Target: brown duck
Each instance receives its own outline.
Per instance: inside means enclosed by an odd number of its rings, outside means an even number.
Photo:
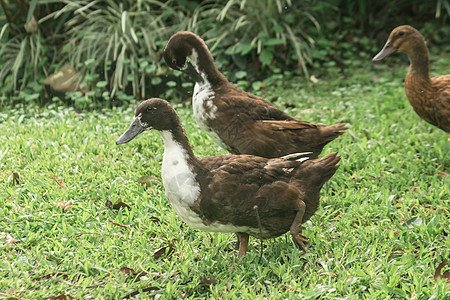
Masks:
[[[215,65],[212,55],[203,40],[192,32],[181,31],[172,36],[165,47],[164,54],[165,61],[172,68],[184,72],[196,81],[193,97],[193,110],[196,121],[199,125],[216,143],[234,154],[248,154],[271,158],[299,152],[312,151],[311,158],[315,158],[319,155],[326,144],[342,134],[347,129],[344,124],[338,124],[331,126],[320,125],[294,119],[263,98],[247,93],[229,82],[219,71]]]
[[[407,54],[410,61],[410,69],[405,80],[405,90],[407,97],[415,112],[423,119],[427,122],[447,132],[450,132],[450,75],[443,75],[431,78],[429,75],[429,52],[425,41],[423,37],[417,30],[407,24],[396,28],[392,31],[384,47],[373,59],[373,61],[379,61],[392,54],[398,52],[403,52]]]
[[[301,236],[302,230],[301,224],[307,221],[318,208],[320,191],[325,182],[331,178],[338,168],[339,155],[331,154],[319,159],[310,159],[307,153],[298,153],[279,158],[271,159],[248,155],[226,155],[198,158],[193,153],[179,118],[175,111],[166,101],[159,99],[151,99],[143,102],[138,107],[131,125],[122,136],[117,139],[116,144],[127,143],[145,130],[154,129],[159,131],[164,141],[164,153],[161,172],[166,195],[175,210],[182,220],[192,227],[205,231],[216,232],[237,232],[239,239],[239,257],[245,255],[250,235],[260,238],[271,238],[279,236],[289,231],[295,243],[306,252]]]

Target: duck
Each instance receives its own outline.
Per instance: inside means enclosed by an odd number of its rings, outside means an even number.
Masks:
[[[227,79],[216,67],[213,57],[205,43],[198,35],[188,31],[179,31],[170,38],[163,52],[163,57],[170,68],[181,71],[195,81],[192,103],[194,118],[201,129],[207,133],[216,144],[233,154],[249,154],[269,158],[273,158],[300,152],[312,152],[310,158],[317,158],[326,144],[343,134],[347,128],[345,123],[328,126],[321,125],[295,119],[265,99],[246,92],[231,83]]]
[[[130,127],[115,141],[117,145],[128,143],[141,133],[151,129],[159,131],[164,143],[164,151],[162,163],[161,174],[166,196],[181,220],[194,228],[209,232],[236,233],[238,237],[238,257],[240,258],[246,254],[250,236],[265,239],[277,237],[289,231],[295,244],[302,250],[306,251],[302,229],[302,224],[309,220],[318,208],[321,188],[336,172],[340,158],[335,152],[319,159],[310,159],[310,152],[292,154],[278,158],[271,159],[252,155],[234,155],[230,154],[197,158],[194,154],[177,113],[167,101],[157,98],[144,100],[137,108]]]
[[[392,30],[387,41],[382,49],[373,59],[374,62],[382,60],[388,56],[395,53],[400,52],[406,53],[410,62],[410,67],[405,80],[405,91],[408,99],[414,110],[422,119],[448,133],[450,132],[450,75],[442,75],[430,78],[429,71],[429,52],[424,37],[414,27],[407,25],[402,25]]]

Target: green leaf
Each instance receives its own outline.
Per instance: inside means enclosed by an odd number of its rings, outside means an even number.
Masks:
[[[177,86],[175,85],[177,85],[175,81],[169,81],[165,84],[169,87],[171,87],[172,88]]]
[[[284,30],[285,29],[281,26],[277,24],[276,23],[273,27],[273,30],[278,33],[282,33]]]
[[[101,88],[103,88],[108,85],[107,81],[100,81],[96,83],[96,87]]]
[[[284,45],[285,43],[286,42],[282,39],[278,38],[273,38],[269,39],[263,42],[264,45],[267,46]]]
[[[232,55],[236,53],[236,45],[234,45],[229,47],[225,50],[225,54],[228,55]]]
[[[262,83],[261,81],[256,81],[252,83],[252,89],[256,91],[259,91],[261,89]]]
[[[292,24],[295,22],[296,17],[293,13],[289,13],[285,15],[284,19],[287,23]]]
[[[251,44],[245,43],[247,44],[241,44],[241,48],[240,50],[242,51],[240,51],[242,55],[246,55],[247,54],[254,48],[252,44]]]
[[[236,72],[235,76],[237,77],[235,78],[241,79],[247,76],[247,72],[242,70],[237,72]]]
[[[145,73],[147,74],[151,74],[155,72],[156,70],[156,66],[154,65],[150,65],[147,67],[145,67]]]
[[[27,15],[26,23],[24,24],[28,24],[31,19],[32,16],[36,7],[38,0],[32,0],[30,4],[29,9]]]
[[[93,59],[89,59],[84,62],[85,66],[89,66],[95,62],[95,59],[91,58]]]
[[[260,62],[264,65],[269,65],[272,61],[274,56],[272,52],[268,49],[267,48],[263,50],[262,50],[259,57]]]
[[[151,80],[151,84],[153,85],[157,85],[161,84],[162,80],[160,77],[153,77]]]

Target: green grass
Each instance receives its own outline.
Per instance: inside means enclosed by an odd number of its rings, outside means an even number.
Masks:
[[[387,299],[445,299],[450,297],[450,285],[443,279],[433,280],[435,269],[444,258],[449,258],[450,183],[450,144],[444,132],[420,120],[408,103],[403,89],[404,67],[392,67],[392,60],[365,70],[355,70],[352,76],[321,78],[316,84],[300,79],[286,81],[275,76],[267,80],[268,87],[258,92],[269,99],[278,96],[276,104],[281,107],[284,101],[296,105],[287,112],[312,122],[328,124],[347,122],[351,126],[347,133],[327,146],[322,155],[338,151],[342,157],[341,167],[322,190],[321,207],[306,225],[305,235],[309,238],[308,253],[304,254],[295,247],[289,235],[265,241],[260,262],[260,242],[252,238],[247,256],[239,261],[232,249],[235,243],[235,235],[202,232],[189,227],[181,222],[165,197],[161,181],[153,180],[148,187],[139,184],[138,179],[144,175],[159,178],[164,145],[157,132],[145,133],[126,145],[116,147],[115,140],[129,126],[135,107],[79,113],[69,108],[53,106],[42,109],[32,106],[2,109],[0,116],[0,298],[41,299],[65,295],[87,299],[93,298],[118,299],[141,292],[140,298],[218,298]],[[199,156],[223,154],[195,124],[190,109],[177,105],[177,109],[184,123],[195,153]],[[131,207],[118,210],[107,206],[107,201],[122,201]],[[449,58],[439,61],[436,73],[445,73],[450,64]],[[153,255],[160,247],[168,247],[161,257]],[[137,274],[126,274],[123,268],[132,268]],[[17,240],[14,244],[7,243],[7,235]],[[72,202],[65,210],[57,204]],[[14,179],[13,171],[19,174],[18,184]]]

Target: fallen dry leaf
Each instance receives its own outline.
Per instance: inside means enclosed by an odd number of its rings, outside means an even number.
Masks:
[[[338,215],[331,220],[336,221],[342,218],[343,216],[344,215],[340,214]]]
[[[211,275],[210,278],[204,277],[203,276],[200,280],[200,284],[205,285],[216,285],[217,283],[217,281],[213,275]]]
[[[282,102],[283,106],[286,108],[295,108],[295,104],[288,103],[284,102]]]
[[[130,274],[135,275],[138,273],[135,270],[127,267],[123,267],[119,269],[119,271],[125,273],[125,275],[129,275]]]
[[[33,278],[32,281],[39,281],[43,279],[48,279],[54,277],[59,277],[66,278],[69,276],[65,273],[57,272],[52,272],[54,273],[50,273]]]
[[[13,177],[13,186],[20,185],[19,176],[19,174],[15,172],[12,173]]]
[[[169,246],[163,246],[165,247],[158,248],[154,250],[154,258],[157,259],[161,258],[164,254],[167,254],[167,257],[170,257],[172,253],[173,255],[174,249],[172,241]]]
[[[135,291],[123,297],[122,299],[128,299],[140,294],[141,292],[144,293],[157,290],[161,289],[158,287],[149,286],[151,287],[147,287],[140,290]]]
[[[450,271],[448,270],[446,270],[442,275],[441,272],[442,268],[447,265],[447,259],[444,259],[438,266],[435,271],[434,278],[434,279],[436,282],[438,277],[442,278],[447,279],[447,283],[450,283]]]
[[[310,81],[312,81],[313,83],[317,83],[320,81],[313,75],[310,76]]]
[[[449,176],[447,175],[449,174],[444,171],[438,171],[438,174],[442,176]]]
[[[114,222],[113,222],[109,220],[109,224],[110,223],[117,226],[129,229],[131,229],[131,226],[130,225],[126,225]]]
[[[372,81],[378,83],[380,81],[380,77],[376,76],[374,76],[370,78]]]
[[[15,239],[10,236],[12,235],[7,234],[6,237],[6,241],[4,241],[8,244],[15,244],[21,241]]]
[[[162,223],[161,222],[160,219],[154,216],[153,216],[151,217],[150,218],[150,219],[153,223],[158,224]]]
[[[62,198],[58,204],[57,202],[57,206],[58,206],[64,210],[67,210],[72,204],[73,206],[73,202],[74,201],[70,200],[67,202],[65,202]]]
[[[107,200],[105,205],[107,208],[111,208],[110,207],[114,209],[119,210],[120,208],[124,208],[131,209],[131,207],[127,204],[123,202],[119,199],[116,203],[112,204],[113,203],[109,200]]]
[[[62,183],[58,180],[57,180],[55,175],[53,174],[52,173],[52,178],[59,186],[65,190],[67,190],[67,187]]]
[[[49,297],[48,300],[57,300],[78,299],[77,297],[73,297],[67,294],[61,294],[61,295],[54,297]]]
[[[119,271],[124,273],[126,275],[131,275],[129,274],[136,276],[143,276],[147,274],[148,273],[144,271],[138,272],[137,272],[133,269],[127,267],[123,267],[119,269]]]
[[[120,208],[124,208],[131,209],[131,207],[127,204],[119,200],[119,201],[115,203],[112,207],[114,209],[119,210]]]

